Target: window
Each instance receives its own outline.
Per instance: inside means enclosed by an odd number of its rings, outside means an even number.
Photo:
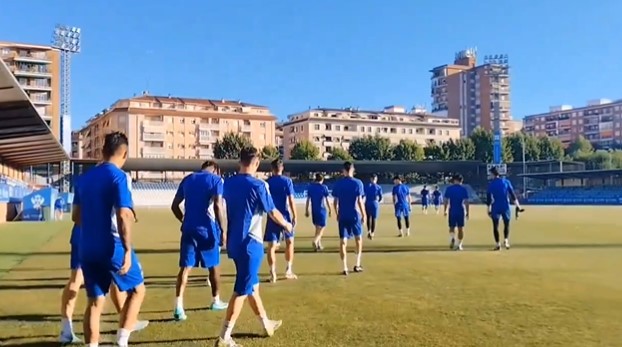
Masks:
[[[331,124],[327,124],[325,125],[326,129],[327,130],[332,130],[332,128]]]
[[[318,124],[314,124],[314,130],[320,130],[320,125]]]

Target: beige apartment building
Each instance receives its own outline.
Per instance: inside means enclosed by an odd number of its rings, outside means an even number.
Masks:
[[[7,42],[0,42],[0,59],[4,61],[32,102],[39,114],[46,122],[51,129],[55,137],[60,139],[61,130],[60,125],[60,52],[50,46],[45,46],[26,44]]]
[[[521,122],[513,121],[511,113],[510,90],[510,77],[508,68],[504,68],[498,79],[493,80],[490,76],[491,64],[477,65],[477,53],[475,49],[467,49],[457,53],[453,64],[447,64],[433,68],[431,80],[432,114],[459,120],[463,136],[468,136],[475,128],[480,127],[489,130],[493,130],[493,110],[492,104],[495,99],[494,95],[498,92],[498,99],[500,112],[501,128],[503,134],[509,134],[521,130]]]
[[[340,147],[347,150],[350,143],[354,138],[371,135],[377,135],[389,138],[392,144],[396,144],[403,139],[412,140],[424,146],[431,141],[438,143],[460,138],[460,128],[458,120],[435,116],[425,113],[421,110],[414,110],[407,112],[403,107],[391,106],[379,111],[365,111],[352,108],[340,109],[322,108],[312,109],[291,115],[283,125],[283,137],[284,157],[289,159],[291,150],[296,143],[304,139],[309,140],[319,147],[323,158],[328,158],[330,152],[333,148]]]
[[[75,147],[73,152],[78,155],[82,154],[82,158],[100,158],[104,137],[108,132],[121,131],[128,135],[130,144],[129,157],[138,158],[213,159],[215,142],[229,132],[239,133],[249,138],[257,148],[275,144],[275,117],[267,107],[236,101],[183,98],[168,96],[152,96],[145,93],[140,96],[117,101],[110,108],[88,120],[87,125],[74,136]],[[175,178],[180,174],[162,173],[141,173],[137,178]]]
[[[531,135],[557,138],[566,146],[582,136],[596,145],[602,147],[608,147],[622,144],[622,100],[613,101],[605,99],[591,100],[585,106],[574,108],[568,105],[556,106],[551,107],[549,112],[526,116],[524,118],[524,131]]]

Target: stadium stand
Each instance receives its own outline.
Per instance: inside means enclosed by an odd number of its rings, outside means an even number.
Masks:
[[[537,192],[533,192],[527,200],[528,203],[538,205],[615,205],[622,204],[622,187],[616,186],[601,187],[550,187]]]

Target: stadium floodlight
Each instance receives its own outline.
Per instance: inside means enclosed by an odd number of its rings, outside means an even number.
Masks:
[[[60,126],[61,132],[60,137],[60,141],[67,153],[71,155],[71,63],[71,59],[74,54],[80,53],[81,49],[81,29],[77,27],[73,27],[64,25],[56,25],[52,37],[52,46],[60,51],[61,55],[61,88],[60,95],[61,103],[60,107],[61,111]],[[63,162],[61,172],[63,179],[62,192],[68,192],[70,187],[69,179],[70,175],[70,162]]]

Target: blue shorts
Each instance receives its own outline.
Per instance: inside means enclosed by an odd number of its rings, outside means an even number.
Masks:
[[[455,227],[461,228],[465,226],[465,215],[463,214],[449,214],[448,219],[448,224],[450,228],[457,228]]]
[[[365,205],[365,209],[367,216],[373,218],[373,219],[377,219],[379,216],[379,206],[377,205]]]
[[[186,268],[198,267],[205,268],[210,268],[218,266],[220,262],[220,252],[219,241],[214,238],[205,237],[187,232],[182,234],[180,242],[180,249],[179,268]]]
[[[94,298],[107,295],[110,287],[113,282],[121,292],[131,291],[135,288],[144,283],[144,279],[141,265],[134,251],[131,252],[132,263],[128,272],[124,275],[120,275],[118,272],[122,265],[124,258],[124,248],[117,246],[111,259],[95,260],[85,259],[81,259],[82,270],[83,272],[85,289],[89,298]]]
[[[508,223],[511,219],[511,211],[509,208],[508,210],[502,211],[500,211],[492,210],[491,217],[494,221],[499,221],[499,219],[501,219],[506,223]]]
[[[441,200],[435,200],[434,199],[433,204],[436,208],[439,208],[441,204],[440,201]]]
[[[71,243],[70,260],[70,269],[73,270],[77,270],[81,268],[79,256],[79,251],[78,244],[76,243]]]
[[[395,206],[395,216],[398,218],[403,218],[401,217],[408,218],[409,218],[410,212],[410,208],[409,208],[405,206]]]
[[[429,201],[426,199],[422,199],[421,202],[422,207],[428,207],[429,205]]]
[[[270,219],[268,219],[265,230],[264,239],[265,242],[278,243],[283,239],[288,240],[294,238],[294,234],[293,230],[291,233],[285,231],[282,226],[279,225]],[[285,220],[291,223],[291,220],[288,215],[284,215]]]
[[[247,251],[232,258],[236,268],[236,276],[234,286],[234,292],[240,295],[249,295],[253,294],[255,286],[259,284],[260,280],[259,275],[260,268],[264,257],[263,246],[257,242],[257,245],[247,245]]]
[[[339,220],[338,223],[339,235],[340,239],[349,239],[353,237],[361,237],[362,233],[362,224],[358,218],[353,220]]]
[[[314,226],[321,227],[325,227],[327,223],[327,215],[326,211],[322,211],[324,212],[312,213],[312,222]]]

